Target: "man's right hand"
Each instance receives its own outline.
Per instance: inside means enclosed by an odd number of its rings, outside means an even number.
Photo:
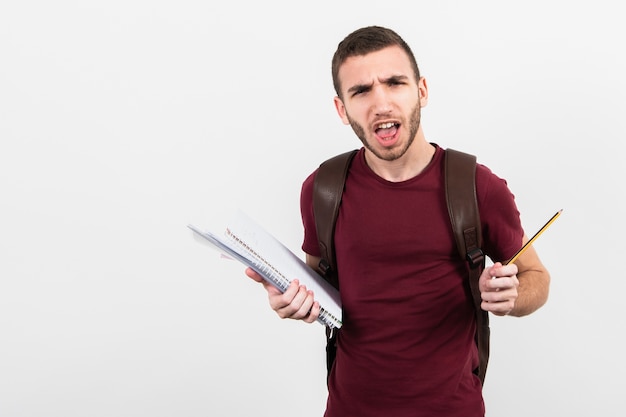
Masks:
[[[252,279],[262,284],[267,291],[270,307],[283,319],[287,318],[301,320],[308,323],[315,322],[319,316],[320,310],[319,302],[315,301],[313,292],[306,289],[305,285],[300,285],[298,280],[294,279],[283,293],[274,286],[265,280],[251,268],[247,268],[244,273]]]

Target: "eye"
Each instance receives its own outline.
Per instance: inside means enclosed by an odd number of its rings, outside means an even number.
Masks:
[[[364,88],[359,88],[355,90],[354,91],[352,95],[353,96],[361,95],[367,92],[368,90],[368,88],[362,87]]]
[[[408,84],[408,80],[406,77],[402,76],[392,76],[387,79],[386,84],[391,87],[397,86],[406,85]]]

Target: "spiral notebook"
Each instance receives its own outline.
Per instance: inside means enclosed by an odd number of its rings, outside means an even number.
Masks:
[[[272,235],[241,211],[237,211],[228,224],[222,235],[208,231],[204,231],[193,225],[188,225],[197,240],[210,243],[224,255],[232,258],[253,269],[274,286],[284,292],[293,279],[298,279],[302,285],[314,292],[314,299],[320,303],[320,314],[317,321],[331,328],[341,328],[341,303],[338,291],[327,282],[316,272]]]

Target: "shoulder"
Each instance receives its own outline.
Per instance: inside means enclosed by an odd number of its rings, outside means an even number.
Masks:
[[[354,160],[357,153],[363,153],[363,147],[359,150],[353,150],[342,153],[329,158],[321,162],[318,168],[307,176],[302,185],[302,192],[312,192],[314,187],[315,181],[321,171],[323,173],[323,177],[327,179],[325,182],[332,183],[337,182],[332,179],[340,177],[342,171],[344,171],[346,164]]]
[[[484,251],[492,259],[499,260],[508,259],[521,245],[523,234],[520,215],[513,192],[509,188],[506,180],[496,174],[489,168],[482,164],[477,164],[476,173],[476,187],[480,216],[483,227]]]
[[[306,177],[302,184],[302,188],[305,189],[312,189],[318,170],[319,172],[319,167],[311,173]]]
[[[502,198],[512,198],[513,194],[509,188],[506,180],[493,172],[490,168],[483,164],[477,162],[476,169],[476,182],[478,197],[482,200],[488,200]]]
[[[314,170],[311,174],[309,174],[303,182],[301,188],[301,193],[300,198],[302,206],[307,206],[312,204],[313,197],[314,183],[316,175],[319,169],[319,168]]]

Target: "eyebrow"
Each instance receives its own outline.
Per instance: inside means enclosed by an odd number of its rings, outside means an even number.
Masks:
[[[379,79],[382,84],[388,84],[394,82],[405,82],[410,78],[404,75],[393,75],[387,78]],[[353,93],[359,91],[368,91],[373,86],[373,82],[368,84],[357,84],[351,87],[347,91],[347,93]]]

